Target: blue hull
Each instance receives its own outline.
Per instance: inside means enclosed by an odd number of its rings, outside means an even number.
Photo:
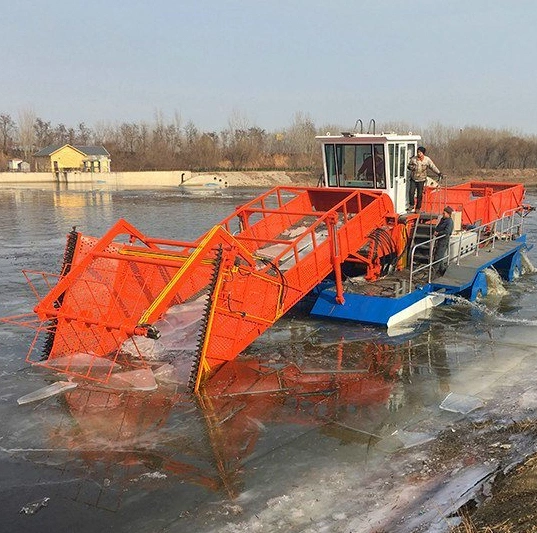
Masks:
[[[366,324],[388,326],[409,319],[426,310],[444,302],[447,295],[460,295],[472,301],[481,296],[485,296],[487,292],[487,283],[485,269],[494,267],[503,278],[509,281],[513,280],[521,269],[521,252],[526,246],[526,239],[524,235],[515,241],[497,243],[496,248],[490,251],[482,251],[480,256],[465,257],[459,265],[450,265],[444,275],[404,295],[396,297],[372,295],[357,293],[344,293],[344,304],[336,303],[336,292],[333,285],[320,291],[317,299],[310,313],[315,316],[354,321]]]
[[[341,304],[336,303],[336,292],[331,289],[326,289],[321,292],[310,313],[315,316],[320,316],[355,321],[363,323],[388,326],[391,318],[418,304],[428,297],[433,291],[431,284],[425,286],[405,295],[396,298],[349,293],[344,293],[345,303]]]

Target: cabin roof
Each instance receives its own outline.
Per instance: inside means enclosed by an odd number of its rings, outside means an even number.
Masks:
[[[324,143],[360,144],[383,143],[390,141],[421,141],[421,136],[410,133],[406,134],[389,133],[375,134],[340,133],[342,134],[332,135],[329,134],[325,135],[317,136],[316,139]]]

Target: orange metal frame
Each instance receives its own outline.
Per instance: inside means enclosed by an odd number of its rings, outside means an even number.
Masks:
[[[456,211],[462,211],[462,225],[479,223],[479,225],[486,224],[502,217],[505,213],[522,207],[525,193],[524,185],[520,184],[497,182],[468,182],[453,187],[436,189],[430,188],[426,189],[422,206],[422,211],[437,213],[441,213],[446,205],[450,206]]]
[[[79,234],[71,265],[44,297],[40,298],[34,310],[40,320],[36,337],[27,358],[30,362],[89,379],[106,381],[117,364],[142,366],[146,364],[143,352],[137,358],[125,357],[120,348],[126,339],[152,335],[151,326],[171,307],[184,304],[204,293],[209,296],[202,335],[191,374],[191,387],[197,389],[204,377],[222,363],[232,359],[333,271],[339,298],[343,299],[340,265],[366,242],[368,234],[393,214],[393,206],[389,197],[381,192],[362,190],[276,187],[243,206],[193,243],[148,237],[124,220],[120,220],[100,239]],[[38,337],[44,335],[49,346],[44,360],[36,358]],[[92,360],[82,373],[78,368],[80,354]],[[101,363],[104,358],[111,363],[103,371]]]

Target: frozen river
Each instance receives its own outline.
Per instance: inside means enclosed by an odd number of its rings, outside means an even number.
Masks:
[[[17,399],[50,383],[56,377],[24,362],[33,333],[10,325],[0,325],[0,453],[2,504],[0,512],[1,531],[34,532],[271,532],[366,532],[445,531],[450,510],[466,490],[495,470],[499,461],[493,452],[484,457],[456,444],[449,448],[456,457],[444,458],[438,437],[466,422],[501,424],[507,420],[535,418],[537,363],[537,275],[528,273],[508,286],[508,293],[498,286],[478,305],[455,301],[389,337],[383,330],[346,323],[322,322],[297,313],[283,318],[213,381],[210,399],[196,400],[162,384],[156,392],[120,392],[87,385],[43,401],[18,406]],[[120,217],[152,236],[193,240],[259,191],[232,188],[205,197],[173,189],[154,191],[71,190],[51,189],[0,189],[0,246],[1,288],[0,317],[30,311],[35,303],[21,269],[55,272],[61,267],[66,235],[74,225],[85,234],[100,236]],[[527,219],[528,242],[537,242],[537,216]],[[497,447],[511,447],[514,443],[499,436]],[[528,443],[519,443],[521,454],[532,452]],[[528,258],[537,265],[537,251],[529,250]]]

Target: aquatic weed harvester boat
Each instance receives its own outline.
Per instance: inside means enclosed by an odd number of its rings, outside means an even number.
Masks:
[[[224,363],[233,359],[304,297],[315,299],[311,311],[316,316],[392,326],[444,301],[450,295],[462,295],[472,300],[487,293],[485,269],[493,267],[509,281],[519,274],[526,241],[522,222],[530,208],[524,204],[524,186],[518,183],[470,182],[450,187],[427,186],[421,213],[407,213],[408,162],[417,150],[419,135],[347,133],[320,137],[325,169],[321,187],[275,187],[240,207],[194,242],[151,237],[121,219],[101,237],[86,236],[75,229],[68,235],[63,267],[59,274],[24,271],[38,300],[33,313],[1,319],[36,331],[26,361],[67,375],[102,383],[117,379],[117,369],[145,369],[155,360],[173,362],[175,371],[184,371],[189,390],[198,392],[202,382]],[[437,276],[432,253],[435,245],[434,227],[446,204],[453,207],[455,226],[446,257],[449,264],[443,276]],[[366,159],[379,155],[380,163],[363,175],[358,174]]]

